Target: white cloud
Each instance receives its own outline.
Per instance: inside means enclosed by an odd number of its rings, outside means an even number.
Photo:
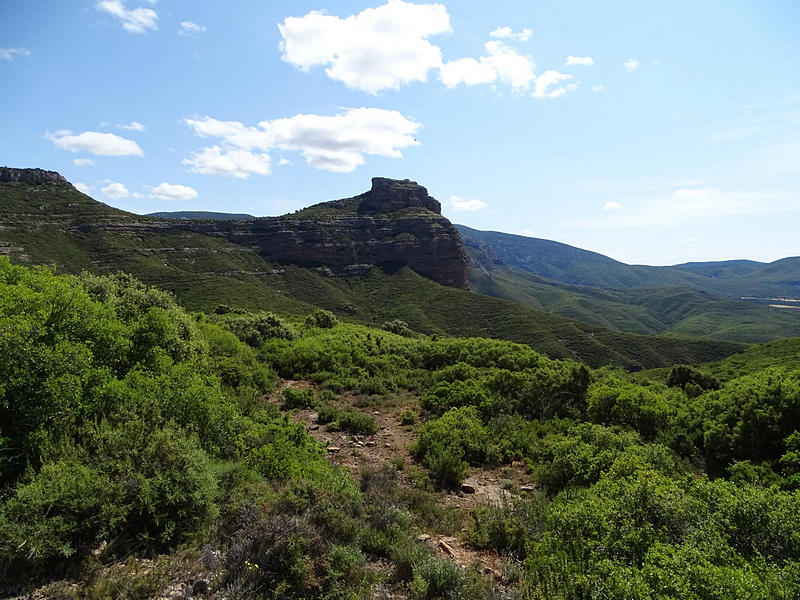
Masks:
[[[612,201],[610,201],[605,203],[605,204],[602,208],[603,211],[608,211],[619,210],[622,208],[622,204],[618,202]]]
[[[284,157],[280,157],[279,161],[277,162],[278,166],[285,166],[292,165],[292,162],[288,159]]]
[[[594,64],[594,62],[592,58],[588,56],[584,57],[578,57],[569,55],[566,60],[565,66],[590,66]]]
[[[175,200],[187,200],[197,198],[197,191],[191,187],[177,184],[171,184],[164,182],[151,190],[150,197],[153,198],[170,201]]]
[[[31,52],[25,48],[19,47],[13,48],[0,48],[0,60],[12,61],[16,58],[21,57],[26,57],[31,55]]]
[[[81,167],[86,166],[90,166],[94,165],[94,160],[90,158],[78,158],[73,160],[73,164],[76,166]]]
[[[114,182],[102,188],[102,193],[108,197],[115,199],[120,199],[128,197],[130,195],[129,191],[123,184]]]
[[[694,244],[699,243],[699,239],[692,237],[688,236],[686,237],[679,238],[676,240],[678,243],[685,244]]]
[[[535,233],[533,230],[529,229],[523,229],[521,233],[522,233],[522,235],[529,237],[535,237]]]
[[[398,0],[390,0],[382,6],[366,9],[360,13],[343,19],[314,10],[302,17],[289,17],[278,26],[283,40],[280,45],[283,60],[304,71],[316,66],[325,66],[327,75],[332,79],[343,82],[347,86],[374,94],[385,89],[397,89],[402,85],[417,81],[424,82],[430,70],[438,67],[442,61],[440,48],[426,40],[431,36],[451,31],[449,16],[443,4],[413,4]]]
[[[131,194],[131,198],[140,199],[144,197],[143,193],[135,192]]]
[[[467,200],[456,195],[451,195],[450,202],[454,210],[461,211],[468,211],[473,212],[481,209],[485,207],[487,204],[478,199],[473,199]]]
[[[632,72],[636,70],[640,67],[640,62],[636,59],[631,58],[627,60],[622,63],[623,67],[629,72]]]
[[[145,129],[144,125],[136,121],[132,121],[131,123],[127,124],[121,124],[117,126],[120,128],[126,130],[139,132],[143,132]]]
[[[270,161],[269,150],[299,151],[313,168],[335,172],[350,172],[364,163],[364,155],[376,155],[394,158],[402,157],[401,149],[420,144],[413,137],[421,125],[396,111],[372,108],[357,108],[332,116],[299,114],[292,117],[260,122],[257,127],[246,126],[240,122],[222,121],[207,117],[200,119],[189,119],[185,122],[199,137],[216,137],[223,141],[225,149],[218,146],[206,148],[185,161],[196,172],[219,175],[224,174],[236,177],[247,177],[250,173],[269,174]]]
[[[514,39],[523,42],[528,41],[533,33],[531,29],[525,29],[518,33],[514,33],[510,27],[506,26],[501,26],[489,33],[490,37],[502,39]]]
[[[91,194],[94,189],[94,187],[90,185],[83,182],[76,182],[72,185],[81,192],[87,195]]]
[[[97,10],[105,12],[115,17],[121,21],[124,29],[130,33],[141,34],[146,33],[148,29],[157,29],[158,15],[153,9],[142,7],[135,8],[130,10],[126,8],[124,0],[99,0],[96,5]]]
[[[88,131],[75,135],[67,129],[51,134],[46,134],[47,139],[51,140],[57,148],[73,152],[88,151],[95,155],[108,156],[127,156],[131,155],[142,156],[143,152],[136,142],[110,133]]]
[[[209,175],[222,176],[228,176],[238,178],[246,178],[253,174],[268,175],[271,171],[271,159],[268,154],[251,152],[247,150],[235,149],[224,152],[218,145],[204,148],[200,151],[193,154],[190,158],[184,159],[182,163],[188,165],[193,172]]]
[[[527,89],[536,76],[534,73],[535,65],[531,58],[520,54],[515,50],[499,41],[489,41],[485,45],[488,56],[482,56],[477,59],[467,58],[447,62],[440,67],[440,78],[447,87],[453,87],[462,83],[468,86],[490,83],[498,79],[506,82],[516,89]]]
[[[604,85],[601,84],[597,84],[592,86],[592,91],[595,92],[603,91],[604,89]]]
[[[554,70],[547,70],[536,78],[534,91],[532,95],[536,98],[556,98],[564,95],[567,91],[571,91],[577,88],[577,84],[569,84],[565,86],[559,85],[563,82],[572,79],[572,75],[560,73]]]
[[[198,24],[191,21],[182,21],[180,24],[180,28],[177,32],[181,35],[188,36],[206,32],[208,28],[204,25]]]

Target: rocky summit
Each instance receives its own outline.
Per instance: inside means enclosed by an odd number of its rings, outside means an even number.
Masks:
[[[44,223],[66,232],[86,236],[96,232],[114,232],[121,235],[160,234],[191,232],[225,240],[255,251],[266,260],[312,268],[325,275],[358,275],[376,267],[390,270],[406,266],[440,284],[461,289],[468,289],[466,256],[457,230],[441,213],[441,204],[427,193],[426,188],[413,181],[373,178],[371,190],[355,197],[321,203],[286,216],[227,220],[201,219],[172,219],[137,216],[108,207],[80,194],[58,173],[33,169],[1,168],[0,182],[11,185],[26,184],[30,187],[0,208],[0,226],[7,228],[23,227],[28,230]],[[63,186],[65,194],[59,195],[57,186]]]

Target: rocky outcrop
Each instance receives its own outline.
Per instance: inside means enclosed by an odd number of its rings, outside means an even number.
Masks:
[[[57,172],[44,170],[36,168],[23,169],[4,167],[0,167],[0,183],[21,183],[34,185],[47,184],[68,184],[67,180]]]
[[[47,225],[82,235],[90,235],[94,231],[113,231],[125,236],[151,233],[192,232],[223,239],[256,252],[268,261],[294,264],[315,269],[324,275],[355,275],[367,272],[374,266],[389,270],[406,266],[443,285],[464,289],[468,288],[467,261],[458,231],[441,213],[441,204],[427,193],[426,188],[412,181],[373,178],[371,190],[356,197],[322,203],[283,217],[231,219],[174,219],[136,216],[98,203],[79,193],[59,174],[37,169],[4,169],[0,170],[0,183],[58,184],[64,187],[64,194],[52,194],[49,185],[47,194],[40,195],[32,191],[17,191],[14,203],[9,198],[0,208],[0,226],[25,227]]]
[[[293,216],[234,221],[172,221],[169,228],[202,233],[256,249],[266,260],[291,263],[319,269],[324,274],[347,275],[368,271],[373,266],[390,269],[406,266],[443,285],[464,289],[468,288],[466,256],[457,230],[441,213],[441,204],[429,195],[425,188],[412,181],[373,178],[371,190],[357,197],[318,205]]]

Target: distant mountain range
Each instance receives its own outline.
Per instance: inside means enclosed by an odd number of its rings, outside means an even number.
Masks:
[[[201,211],[176,211],[170,212],[159,212],[149,213],[144,216],[149,216],[159,218],[163,218],[187,220],[247,220],[257,218],[252,215],[243,213],[232,213]]]
[[[753,261],[735,261],[694,263],[665,267],[628,265],[600,254],[553,241],[495,232],[480,231],[457,225],[470,260],[469,275],[471,289],[494,297],[508,299],[536,309],[552,312],[599,326],[641,334],[656,333],[702,336],[747,342],[758,342],[800,334],[800,284],[800,258],[788,258],[766,264]]]

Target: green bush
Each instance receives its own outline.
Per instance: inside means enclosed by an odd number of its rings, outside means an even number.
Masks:
[[[316,405],[316,398],[313,389],[309,388],[302,390],[294,388],[285,388],[281,393],[283,399],[282,410],[290,410],[312,408]]]
[[[416,412],[409,410],[403,410],[400,415],[401,421],[401,425],[406,426],[414,425],[418,422],[419,418],[418,414]]]
[[[334,327],[338,324],[338,320],[332,312],[322,309],[316,309],[311,315],[307,316],[305,321],[308,326],[329,329]]]

